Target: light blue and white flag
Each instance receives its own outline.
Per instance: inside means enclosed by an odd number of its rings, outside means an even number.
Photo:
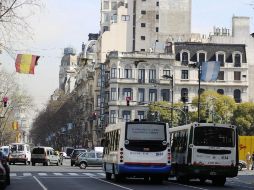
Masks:
[[[202,63],[201,76],[201,81],[209,82],[216,81],[220,70],[220,62],[214,61],[210,61],[208,62],[204,62]]]

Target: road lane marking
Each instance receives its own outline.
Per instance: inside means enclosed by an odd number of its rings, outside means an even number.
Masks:
[[[130,190],[135,190],[133,189],[119,185],[105,180],[99,178],[93,177],[89,177],[91,178],[102,182],[110,184],[114,186],[121,187],[119,188]]]
[[[52,173],[57,176],[62,176],[64,174],[60,173]]]
[[[39,176],[46,176],[48,174],[46,173],[38,173]]]
[[[82,173],[90,177],[94,177],[97,176],[91,173]]]
[[[177,185],[191,188],[195,189],[204,190],[209,190],[207,189],[198,187],[187,185],[177,183],[173,182],[171,182],[167,181],[167,183],[173,184]]]
[[[43,190],[47,190],[47,188],[43,185],[41,181],[39,180],[34,176],[33,177],[38,183],[42,188]]]
[[[23,173],[23,176],[32,176],[32,174],[30,173]]]
[[[10,177],[13,177],[18,175],[15,173],[10,173]]]
[[[78,176],[78,174],[76,173],[68,173],[69,175],[74,176]]]
[[[102,176],[105,177],[105,173],[97,173],[97,174]]]

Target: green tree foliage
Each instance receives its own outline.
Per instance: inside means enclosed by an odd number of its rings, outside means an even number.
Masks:
[[[205,120],[209,122],[212,121],[217,122],[228,123],[232,120],[233,114],[233,113],[236,108],[237,107],[235,102],[234,99],[228,96],[219,94],[218,93],[214,91],[208,90],[209,91],[204,91],[200,96],[200,116],[201,120]],[[197,121],[198,115],[199,114],[195,111],[190,113],[191,122],[192,121]],[[192,104],[192,108],[196,109],[197,110],[198,106],[198,96],[193,99]],[[209,115],[206,114],[209,112]]]
[[[235,109],[234,114],[233,120],[232,120],[234,125],[238,126],[240,136],[241,135],[254,135],[254,103],[246,102],[245,103],[241,103],[237,105],[237,109]]]
[[[164,122],[171,123],[171,117],[172,105],[170,102],[162,101],[158,101],[160,102],[156,102],[149,104],[149,109],[148,114],[147,116],[148,120],[154,121],[155,119],[155,112],[158,112],[160,117],[160,121]],[[185,123],[184,119],[185,120],[186,119],[183,113],[182,114],[183,108],[183,104],[181,103],[177,103],[172,106],[174,107],[173,114],[173,126],[176,126]]]

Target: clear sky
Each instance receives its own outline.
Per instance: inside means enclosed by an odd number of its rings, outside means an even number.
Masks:
[[[40,108],[45,105],[50,96],[57,87],[58,89],[58,81],[59,67],[63,53],[63,48],[70,46],[75,48],[80,53],[82,42],[86,42],[88,38],[88,33],[97,33],[99,30],[100,4],[100,0],[45,0],[45,6],[31,21],[31,25],[34,33],[33,40],[27,40],[27,46],[23,48],[23,51],[17,51],[17,53],[31,53],[40,55],[39,64],[35,69],[35,75],[27,75],[17,74],[21,84],[34,98],[36,105]],[[192,0],[192,32],[197,33],[203,33],[208,34],[212,31],[214,26],[231,28],[231,20],[233,15],[238,16],[246,16],[251,17],[251,32],[254,32],[254,23],[253,19],[254,13],[254,6],[249,4],[254,4],[254,0]],[[1,67],[11,71],[15,71],[14,59],[2,54],[0,57]]]

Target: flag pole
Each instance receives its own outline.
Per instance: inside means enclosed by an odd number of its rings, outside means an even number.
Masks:
[[[200,90],[201,84],[201,70],[202,62],[198,62],[198,124],[200,121],[200,94],[201,94],[200,92],[201,88]]]

